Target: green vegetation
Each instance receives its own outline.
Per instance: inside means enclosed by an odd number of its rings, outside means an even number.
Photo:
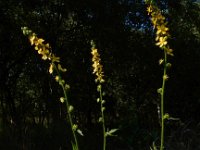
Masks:
[[[1,1],[0,17],[2,21],[0,25],[0,135],[0,150],[39,150],[43,149],[56,150],[72,149],[77,150],[129,150],[133,149],[144,150],[148,149],[155,150],[178,150],[200,150],[199,144],[200,124],[199,108],[200,104],[199,92],[200,88],[200,50],[200,4],[194,0],[181,0],[177,1],[169,0],[154,1],[148,0],[135,1],[130,0],[84,1],[77,0],[73,1],[68,0],[30,1],[19,0],[18,2],[8,1]]]

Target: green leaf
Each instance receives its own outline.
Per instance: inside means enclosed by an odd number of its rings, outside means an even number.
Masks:
[[[169,117],[170,117],[168,113],[166,113],[163,118],[165,119],[169,119]]]
[[[77,133],[81,135],[82,136],[84,136],[83,132],[79,129],[77,129]]]
[[[117,136],[112,134],[115,133],[117,130],[118,132],[118,129],[112,129],[106,132],[106,136]]]

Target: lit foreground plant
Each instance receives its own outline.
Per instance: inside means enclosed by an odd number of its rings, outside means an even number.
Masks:
[[[97,48],[96,50],[95,44],[92,40],[91,43],[91,50],[92,58],[93,66],[92,64],[93,70],[93,74],[97,75],[96,76],[95,82],[99,85],[97,85],[97,90],[99,93],[99,98],[97,98],[97,102],[100,103],[101,111],[101,115],[98,121],[102,123],[103,135],[103,150],[106,150],[106,137],[109,136],[114,136],[113,133],[114,133],[119,129],[113,129],[106,131],[105,122],[105,117],[104,113],[105,109],[104,103],[105,105],[105,100],[103,100],[102,84],[105,82],[104,78],[103,65],[102,67],[101,62],[100,53],[99,55]]]
[[[160,109],[161,107],[161,135],[160,150],[163,150],[164,148],[164,125],[166,119],[169,119],[169,114],[165,113],[164,108],[164,100],[165,88],[165,84],[168,78],[169,78],[167,74],[167,69],[172,66],[170,65],[172,64],[168,63],[167,57],[168,55],[173,56],[172,49],[169,47],[168,42],[169,34],[168,32],[169,28],[167,27],[167,23],[164,16],[161,13],[160,9],[150,0],[146,0],[146,2],[148,5],[147,9],[148,13],[151,17],[151,21],[156,31],[156,35],[155,42],[156,40],[156,45],[160,47],[164,54],[164,58],[159,60],[159,64],[162,65],[163,65],[163,74],[162,87],[158,89],[158,92],[161,96]],[[153,145],[153,149],[156,149],[156,147],[157,146]]]
[[[55,77],[56,83],[57,81],[62,88],[64,96],[60,98],[60,102],[65,103],[66,105],[68,118],[72,131],[74,140],[72,143],[71,141],[73,150],[79,150],[78,142],[77,139],[76,132],[80,134],[81,135],[83,135],[80,129],[78,129],[78,125],[73,123],[72,116],[73,107],[74,106],[70,105],[68,98],[67,93],[70,87],[69,86],[61,76],[61,73],[67,71],[67,69],[62,67],[60,63],[60,58],[55,56],[51,51],[51,48],[49,44],[47,42],[45,45],[44,41],[45,43],[44,39],[40,38],[38,38],[36,34],[26,27],[22,27],[23,34],[27,36],[28,36],[31,45],[33,45],[35,50],[40,54],[42,59],[48,61],[49,61],[49,73],[54,75]]]

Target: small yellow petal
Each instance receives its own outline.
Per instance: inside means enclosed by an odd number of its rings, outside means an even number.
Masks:
[[[35,37],[36,39],[35,35],[31,35],[33,36],[30,36],[29,41],[30,39],[31,45],[34,45]]]
[[[49,71],[50,74],[54,73],[53,72],[53,64],[50,64]]]
[[[43,55],[42,58],[43,60],[47,60],[48,56],[47,58],[47,55]]]
[[[55,79],[58,83],[59,80],[59,76],[56,76]]]

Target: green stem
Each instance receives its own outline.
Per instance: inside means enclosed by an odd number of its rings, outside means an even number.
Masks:
[[[102,92],[101,87],[100,85],[99,94],[100,92],[100,96],[101,110],[102,121],[103,131],[103,150],[106,150],[106,136],[105,123],[104,114],[104,110],[103,107],[104,109],[103,104],[102,100],[103,102],[102,96]]]
[[[74,129],[73,128],[73,122],[71,114],[71,112],[69,112],[69,109],[70,105],[68,99],[66,90],[63,83],[59,84],[61,85],[64,95],[65,103],[66,101],[67,112],[70,124],[74,139],[76,147],[77,150],[79,150],[78,142],[76,134]],[[59,71],[55,64],[53,64],[54,67],[59,77],[59,81],[60,80],[62,79]]]
[[[166,78],[164,78],[168,75],[166,74],[167,70],[167,54],[164,50],[164,64],[163,79],[162,86],[161,101],[161,137],[160,150],[163,150],[164,148],[164,119],[165,121],[164,114],[164,100],[165,86]]]

